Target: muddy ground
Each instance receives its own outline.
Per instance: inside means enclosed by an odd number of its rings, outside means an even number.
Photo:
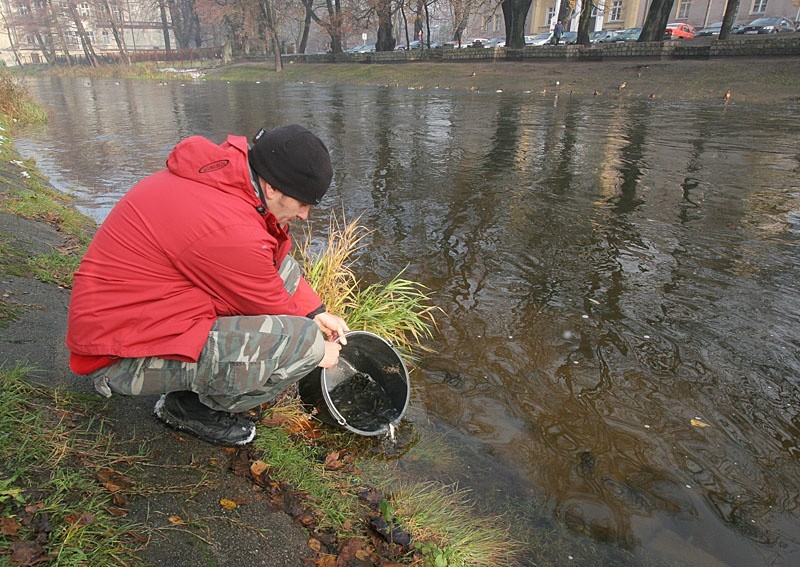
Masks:
[[[517,62],[500,60],[483,62],[416,62],[377,64],[318,64],[300,63],[286,64],[282,73],[276,73],[269,62],[261,64],[250,63],[210,70],[206,76],[210,78],[282,80],[292,82],[342,83],[425,89],[442,89],[551,95],[557,92],[563,95],[578,97],[629,98],[648,98],[669,101],[723,101],[727,91],[731,91],[730,103],[772,104],[777,103],[800,103],[800,57],[767,57],[717,58],[702,60],[664,60],[648,58],[626,58],[591,61],[554,60]]]

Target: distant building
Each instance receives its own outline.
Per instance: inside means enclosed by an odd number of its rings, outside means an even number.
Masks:
[[[81,37],[86,37],[99,58],[120,57],[121,50],[131,53],[166,49],[165,27],[172,49],[176,45],[170,23],[162,23],[156,3],[139,0],[110,0],[105,3],[76,2],[71,0],[54,0],[47,2],[40,0],[0,0],[0,59],[7,65],[48,62],[48,57],[63,61],[68,55],[78,61],[86,57]]]
[[[594,10],[589,30],[610,29],[614,30],[643,26],[651,0],[597,0],[598,6]],[[711,23],[722,21],[727,0],[675,0],[670,16],[669,21],[687,22],[700,29]],[[784,16],[797,23],[800,18],[800,9],[795,0],[741,0],[735,21],[741,23],[747,23],[759,17]],[[505,31],[502,10],[497,4],[492,4],[493,8],[488,8],[488,12],[472,14],[467,28],[464,33],[464,38],[473,37],[505,37]],[[541,1],[533,0],[526,23],[525,35],[534,35],[550,30],[555,24],[562,0],[549,0]],[[576,0],[573,8],[568,14],[564,22],[565,29],[576,31],[581,8],[581,0]]]

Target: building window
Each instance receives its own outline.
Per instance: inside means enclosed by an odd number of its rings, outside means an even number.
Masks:
[[[752,13],[765,13],[767,4],[767,0],[754,0],[753,3]]]
[[[688,19],[692,3],[691,0],[681,0],[678,6],[677,15],[677,19]]]
[[[82,17],[88,17],[90,13],[90,8],[88,3],[84,2],[79,7],[79,12]]]
[[[623,0],[613,0],[611,4],[609,21],[622,21]]]
[[[555,6],[551,6],[547,8],[546,19],[546,25],[550,26],[554,25],[555,11]]]

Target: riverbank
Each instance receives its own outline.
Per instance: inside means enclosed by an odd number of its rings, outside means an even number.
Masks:
[[[417,62],[387,64],[339,63],[287,63],[282,72],[276,72],[266,63],[245,62],[207,70],[204,77],[209,80],[275,81],[305,83],[350,84],[418,89],[434,89],[534,96],[549,96],[596,97],[613,100],[619,98],[677,101],[700,101],[723,102],[727,92],[732,91],[726,103],[777,104],[800,104],[800,57],[784,57],[734,58],[730,57],[701,60],[665,60],[642,58],[628,58],[599,61],[570,61],[558,60],[512,61]]]

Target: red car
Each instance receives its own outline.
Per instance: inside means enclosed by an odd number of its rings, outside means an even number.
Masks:
[[[697,33],[696,29],[691,25],[686,23],[669,23],[666,28],[664,38],[667,39],[687,39],[694,38]]]

